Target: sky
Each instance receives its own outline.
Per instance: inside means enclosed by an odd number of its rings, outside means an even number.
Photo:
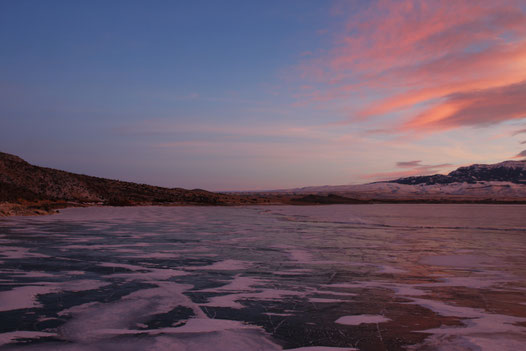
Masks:
[[[421,174],[446,173],[458,167],[475,163],[492,163],[526,157],[526,0],[333,1],[321,0],[218,1],[48,0],[0,0],[0,151],[15,154],[32,163],[73,172],[170,187],[199,188],[218,191],[275,189],[317,185],[357,184]]]

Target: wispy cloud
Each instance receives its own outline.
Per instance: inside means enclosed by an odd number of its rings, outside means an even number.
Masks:
[[[397,119],[398,128],[392,128],[390,132],[432,132],[466,126],[485,126],[526,117],[526,9],[523,2],[516,0],[495,1],[491,0],[457,1],[378,0],[361,10],[352,12],[341,32],[335,35],[332,50],[326,55],[304,60],[302,64],[303,76],[317,82],[317,88],[307,94],[298,94],[309,101],[319,103],[347,102],[348,122],[366,120],[379,117]],[[375,101],[363,103],[360,96],[376,96]],[[346,12],[340,9],[339,15]]]
[[[496,88],[476,90],[465,92],[459,92],[446,96],[443,101],[432,107],[422,112],[404,125],[405,128],[416,129],[448,129],[460,126],[481,126],[495,124],[503,121],[517,119],[526,117],[526,81],[519,83]]]
[[[513,136],[521,134],[526,133],[526,127],[525,129],[521,129],[514,132],[513,132],[512,136],[513,134]]]
[[[526,150],[523,150],[523,151],[516,155],[515,158],[519,158],[526,157]]]
[[[182,121],[172,121],[168,119],[152,119],[118,126],[113,129],[114,133],[119,135],[138,136],[155,136],[159,137],[163,136],[167,137],[174,136],[187,136],[196,135],[201,139],[209,141],[209,137],[212,135],[225,139],[241,138],[257,138],[259,137],[292,139],[296,138],[311,139],[319,139],[328,137],[331,134],[327,132],[327,127],[313,126],[303,126],[288,124],[284,124],[278,125],[274,124],[242,125],[230,123],[195,123]]]
[[[422,161],[418,160],[419,161],[401,161],[396,163],[396,165],[397,167],[406,168],[406,167],[411,168],[415,167],[420,166],[420,165]]]
[[[414,161],[400,161],[395,163],[396,167],[406,169],[402,171],[379,172],[375,173],[365,174],[362,178],[366,179],[383,180],[390,180],[405,177],[414,176],[418,176],[434,174],[438,173],[444,169],[453,167],[453,165],[448,163],[441,164],[429,165],[422,164],[422,161],[418,160]]]

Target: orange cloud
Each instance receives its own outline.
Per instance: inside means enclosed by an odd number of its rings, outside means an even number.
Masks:
[[[303,63],[304,76],[310,76],[319,83],[318,88],[308,96],[302,95],[311,101],[322,102],[349,100],[349,120],[363,120],[403,111],[404,121],[398,121],[400,127],[394,131],[420,130],[434,131],[466,126],[484,126],[508,120],[526,117],[526,9],[523,2],[515,0],[468,0],[462,1],[434,0],[427,1],[407,0],[379,0],[373,2],[365,9],[350,16],[344,31],[336,36],[334,47],[327,56],[315,58]],[[380,97],[373,102],[358,108],[353,103],[363,95]]]
[[[404,128],[413,129],[429,129],[436,130],[453,128],[459,126],[489,125],[498,123],[507,120],[526,118],[526,81],[517,84],[509,85],[502,87],[456,93],[446,96],[444,101],[433,107],[424,111],[420,114],[404,125]]]

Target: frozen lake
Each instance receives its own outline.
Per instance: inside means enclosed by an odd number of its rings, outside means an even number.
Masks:
[[[397,205],[279,206],[255,207],[151,207],[66,209],[54,216],[0,219],[0,349],[5,350],[308,350],[526,350],[526,205]]]

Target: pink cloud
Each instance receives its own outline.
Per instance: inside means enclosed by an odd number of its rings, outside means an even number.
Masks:
[[[392,118],[392,112],[401,112],[405,119],[396,121],[400,127],[391,131],[437,131],[465,126],[484,126],[526,117],[526,10],[523,2],[516,0],[495,1],[491,0],[455,1],[378,0],[370,3],[364,10],[354,13],[339,4],[338,15],[350,14],[342,32],[335,35],[332,49],[329,54],[308,59],[302,63],[303,77],[308,77],[317,84],[317,89],[308,93],[302,92],[299,96],[312,102],[329,104],[335,101],[355,101],[357,96],[379,96],[376,100],[361,107],[350,103],[348,108],[349,120],[364,120],[382,116]]]
[[[373,173],[366,174],[362,176],[363,179],[382,180],[391,180],[405,177],[416,176],[429,175],[439,173],[442,169],[450,168],[454,165],[448,163],[442,164],[430,165],[426,165],[422,164],[420,160],[415,161],[402,161],[396,162],[396,167],[401,168],[408,169],[401,171],[396,171]]]
[[[453,4],[449,1],[389,1],[382,0],[371,2],[369,8],[350,17],[347,23],[347,32],[338,39],[342,44],[335,48],[329,64],[334,68],[348,68],[355,69],[357,66],[368,71],[391,69],[395,66],[403,66],[435,59],[440,56],[464,50],[469,45],[497,42],[503,34],[517,36],[525,32],[526,15],[520,9],[520,1],[457,1]]]
[[[400,161],[395,164],[397,165],[395,166],[404,168],[408,167],[411,168],[415,167],[420,166],[420,165],[422,161],[418,160],[419,161]]]
[[[516,131],[512,134],[513,136],[518,135],[524,133],[526,133],[526,127],[525,129],[521,129]]]
[[[448,129],[460,126],[479,126],[495,124],[503,121],[524,118],[526,117],[526,81],[519,83],[502,87],[456,93],[445,97],[444,101],[424,111],[405,124],[404,128],[413,129]]]

